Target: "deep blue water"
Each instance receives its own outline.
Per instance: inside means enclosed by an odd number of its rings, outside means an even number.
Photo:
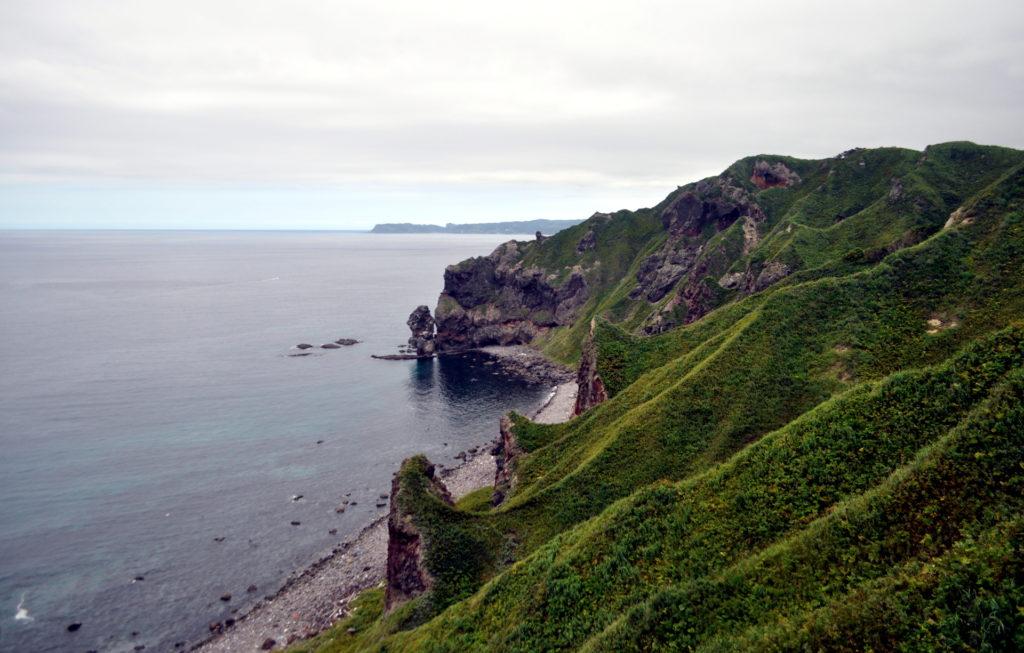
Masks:
[[[457,451],[492,439],[503,411],[536,409],[549,390],[501,377],[472,357],[423,362],[373,360],[370,353],[392,353],[408,336],[405,319],[416,304],[435,304],[446,264],[489,252],[508,236],[399,235],[287,232],[0,232],[0,651],[122,651],[140,644],[162,651],[178,640],[197,641],[210,621],[224,619],[231,608],[276,590],[286,576],[360,529],[382,510],[374,506],[403,457],[418,452],[450,466]],[[351,347],[291,358],[296,342],[323,343],[342,337],[364,341]],[[348,492],[359,505],[339,516],[334,509]],[[72,620],[84,623],[77,633],[65,632]],[[226,591],[237,597],[228,606],[218,599]],[[31,619],[14,619],[20,602]],[[245,593],[251,583],[260,587],[256,596]]]

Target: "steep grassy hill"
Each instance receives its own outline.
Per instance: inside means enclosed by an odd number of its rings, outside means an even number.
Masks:
[[[505,246],[491,256],[449,267],[439,309],[439,339],[450,347],[527,340],[565,361],[577,358],[586,339],[609,398],[564,425],[540,425],[515,415],[504,454],[515,483],[497,507],[485,489],[452,506],[437,490],[425,458],[406,460],[396,482],[395,505],[422,536],[421,562],[431,581],[423,594],[384,613],[382,592],[366,593],[352,617],[296,650],[540,651],[545,650],[1024,650],[1024,152],[954,142],[917,152],[899,149],[855,150],[821,162],[763,155],[741,160],[717,177],[680,188],[655,208],[594,217],[547,240]]]

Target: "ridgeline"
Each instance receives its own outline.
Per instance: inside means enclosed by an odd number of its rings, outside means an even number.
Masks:
[[[484,489],[453,504],[423,456],[406,460],[395,479],[391,510],[407,544],[388,564],[404,571],[402,592],[371,589],[348,617],[295,651],[796,650],[1024,650],[1024,152],[959,142],[924,149],[856,149],[822,161],[761,154],[739,160],[722,174],[680,187],[653,208],[596,215],[549,238],[504,244],[492,254],[449,266],[435,314],[439,352],[496,344],[529,344],[561,362],[580,365],[580,415],[563,424],[543,425],[514,414],[503,425],[499,454],[500,494]]]

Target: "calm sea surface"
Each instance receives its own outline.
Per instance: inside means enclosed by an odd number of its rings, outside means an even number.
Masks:
[[[493,438],[501,412],[537,408],[549,390],[500,377],[473,357],[424,362],[372,360],[370,353],[392,353],[409,336],[404,321],[416,304],[435,305],[445,265],[488,252],[509,236],[395,235],[293,232],[0,232],[0,651],[129,651],[141,643],[149,650],[168,650],[177,641],[198,641],[209,622],[229,616],[230,609],[275,591],[288,575],[354,533],[383,511],[374,506],[403,457],[418,452],[451,466],[458,451]],[[362,344],[293,358],[295,343],[322,344],[343,337],[358,338]],[[348,493],[358,505],[339,515],[333,510]],[[67,633],[67,624],[82,621],[79,632]],[[227,592],[235,597],[228,605],[218,599]]]

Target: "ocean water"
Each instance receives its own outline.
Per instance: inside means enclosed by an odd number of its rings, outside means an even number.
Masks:
[[[375,506],[403,457],[419,452],[450,466],[459,450],[491,440],[503,411],[536,409],[550,390],[502,377],[472,355],[425,362],[371,360],[370,353],[393,353],[408,337],[405,319],[416,304],[435,304],[445,265],[490,251],[509,236],[441,235],[384,235],[302,232],[0,232],[0,651],[169,650],[177,640],[193,643],[205,635],[206,625],[277,589],[291,572],[307,564],[386,510]],[[362,344],[294,358],[296,343],[322,344],[343,337],[358,338]],[[359,504],[338,515],[334,508],[347,496]],[[71,621],[84,624],[75,634],[65,630]]]

